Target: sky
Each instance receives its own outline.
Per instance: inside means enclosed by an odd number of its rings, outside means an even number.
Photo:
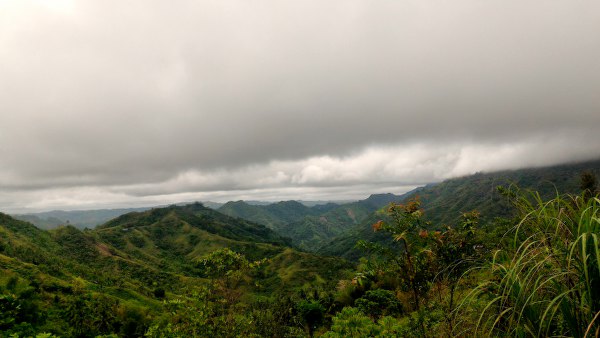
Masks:
[[[600,1],[535,0],[212,0],[176,1],[0,0],[0,211],[15,212],[151,205],[198,200],[333,200],[360,199],[379,192],[402,193],[420,185],[479,172],[556,164],[600,158]]]

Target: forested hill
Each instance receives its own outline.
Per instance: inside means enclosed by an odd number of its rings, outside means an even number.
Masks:
[[[308,251],[315,251],[331,239],[360,224],[371,214],[375,211],[392,202],[397,202],[402,200],[402,196],[390,194],[375,194],[368,197],[367,199],[341,205],[326,212],[316,215],[309,215],[298,221],[286,224],[277,231],[283,235],[291,238],[294,244]]]
[[[106,209],[76,210],[64,211],[66,210],[58,210],[21,214],[11,214],[13,218],[32,223],[39,228],[49,230],[65,225],[71,225],[82,230],[86,228],[91,229],[121,215],[131,212],[139,212],[148,210],[153,207],[147,207],[126,208]],[[203,201],[202,204],[207,207],[214,209],[221,207],[224,204],[210,201]],[[152,206],[159,209],[162,206]],[[184,205],[188,203],[177,204]]]
[[[228,216],[211,209],[205,207],[200,203],[194,203],[182,206],[173,206],[162,208],[157,208],[142,212],[133,212],[118,217],[97,228],[97,233],[103,233],[110,230],[120,230],[125,232],[150,226],[157,228],[162,228],[167,229],[182,225],[195,228],[212,234],[234,240],[262,243],[268,243],[280,245],[291,245],[290,241],[283,238],[273,231],[263,225]]]
[[[218,211],[229,216],[241,218],[265,225],[273,230],[277,230],[282,226],[291,222],[297,221],[308,215],[315,215],[321,213],[323,206],[319,205],[314,207],[308,207],[297,201],[283,201],[266,205],[253,205],[241,200],[228,202],[219,208]],[[338,206],[334,204],[329,204],[329,208]]]
[[[280,293],[292,295],[306,285],[329,289],[333,288],[339,279],[346,277],[352,265],[340,259],[323,257],[297,251],[287,245],[289,241],[264,226],[218,213],[197,203],[185,206],[174,206],[123,215],[93,230],[82,231],[72,226],[64,226],[48,231],[0,213],[0,328],[0,337],[4,337],[3,332],[20,333],[20,337],[35,336],[35,332],[51,332],[63,337],[84,337],[115,333],[120,337],[139,337],[144,335],[152,325],[162,325],[163,321],[188,316],[181,313],[175,316],[169,311],[176,311],[162,299],[182,300],[211,312],[222,308],[222,300],[253,306],[256,297],[263,295],[263,301]],[[211,285],[213,276],[215,282],[223,281],[226,290],[218,288],[198,299]],[[207,267],[217,267],[217,273]],[[214,311],[206,315],[219,316]],[[232,308],[232,314],[239,310]]]
[[[514,217],[514,210],[505,198],[497,190],[498,186],[508,187],[513,185],[521,189],[528,189],[538,191],[545,200],[554,197],[558,194],[570,193],[577,194],[581,193],[580,184],[580,177],[583,172],[590,172],[600,177],[600,160],[546,167],[511,170],[489,173],[478,173],[473,175],[451,179],[438,183],[415,189],[405,195],[402,202],[418,197],[424,212],[424,219],[431,222],[431,227],[440,228],[445,224],[456,224],[463,213],[475,210],[481,214],[481,221],[484,225],[491,222],[497,217]],[[350,229],[343,234],[329,241],[316,251],[321,254],[340,256],[354,260],[361,256],[361,252],[353,248],[359,239],[367,239],[377,241],[383,239],[383,235],[374,233],[371,227],[373,223],[385,217],[383,212],[370,214],[361,224]]]
[[[404,196],[374,195],[363,201],[337,206],[326,206],[320,215],[306,215],[298,222],[285,224],[291,231],[300,230],[316,244],[325,237],[328,224],[361,225],[325,244],[321,255],[298,251],[289,245],[289,240],[263,225],[219,213],[198,203],[160,208],[122,215],[92,230],[80,230],[70,225],[47,231],[0,213],[0,337],[192,337],[196,336],[227,337],[349,337],[405,337],[472,336],[488,331],[491,336],[513,336],[517,332],[549,332],[556,336],[586,336],[582,328],[600,329],[595,321],[600,310],[598,244],[600,203],[597,185],[582,197],[564,196],[538,205],[518,207],[519,218],[495,223],[494,216],[514,214],[497,192],[495,186],[517,184],[524,188],[538,189],[544,197],[566,192],[579,194],[580,174],[586,170],[599,175],[600,161],[572,165],[472,175],[425,187]],[[372,251],[357,266],[335,255],[355,259],[365,252],[353,249],[359,239],[371,240],[361,246]],[[473,209],[482,211],[481,219],[474,216],[458,227],[441,227]],[[297,215],[303,208],[294,203],[280,203],[291,208],[281,215]],[[396,222],[376,223],[380,232],[373,233],[372,223],[392,217]],[[384,208],[391,201],[400,201],[404,206]],[[430,229],[422,229],[422,217],[431,222]],[[418,194],[423,205],[408,202]],[[514,286],[517,292],[497,294]],[[554,317],[539,322],[544,313]],[[517,233],[515,224],[526,224]],[[495,325],[510,316],[505,325]]]
[[[513,210],[502,196],[497,191],[498,186],[508,187],[513,185],[522,189],[536,190],[545,200],[554,197],[558,194],[571,193],[580,194],[580,177],[583,172],[593,172],[597,177],[600,173],[600,160],[546,167],[511,170],[489,173],[480,173],[464,177],[447,180],[439,184],[419,188],[408,194],[404,199],[409,199],[418,196],[422,203],[427,219],[437,224],[448,223],[454,223],[465,212],[477,210],[485,221],[500,216],[506,217],[512,215]]]
[[[374,194],[363,200],[339,205],[331,203],[309,207],[295,201],[285,201],[268,205],[251,205],[243,201],[230,202],[218,209],[221,213],[259,223],[264,224],[283,236],[291,238],[293,244],[310,251],[318,248],[326,241],[342,233],[349,228],[360,223],[374,211],[394,201],[399,202],[403,197],[389,193],[390,194]]]

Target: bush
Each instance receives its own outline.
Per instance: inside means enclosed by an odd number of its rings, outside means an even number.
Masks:
[[[356,300],[355,304],[359,310],[375,319],[388,315],[400,314],[402,311],[402,305],[396,297],[394,292],[388,290],[376,289],[376,290],[368,290],[364,296]]]
[[[331,338],[344,337],[377,337],[381,331],[381,327],[373,322],[372,320],[358,309],[351,307],[345,307],[338,315],[333,318],[333,323],[330,331],[326,333],[323,337]]]

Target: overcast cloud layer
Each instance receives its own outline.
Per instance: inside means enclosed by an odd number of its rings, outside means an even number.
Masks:
[[[334,199],[363,198],[374,192],[403,192],[418,185],[479,171],[546,165],[600,157],[600,1],[507,0],[485,1],[370,0],[140,1],[0,0],[0,210],[9,211],[106,207],[177,202],[182,200],[279,199]]]

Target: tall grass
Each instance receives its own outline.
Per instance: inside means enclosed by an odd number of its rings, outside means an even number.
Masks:
[[[543,201],[538,193],[523,193],[511,191],[509,195],[521,213],[521,220],[512,230],[506,247],[495,252],[491,264],[491,278],[471,292],[461,306],[487,299],[484,309],[478,316],[474,336],[543,337],[600,337],[600,200],[596,197],[560,195],[549,201]]]

